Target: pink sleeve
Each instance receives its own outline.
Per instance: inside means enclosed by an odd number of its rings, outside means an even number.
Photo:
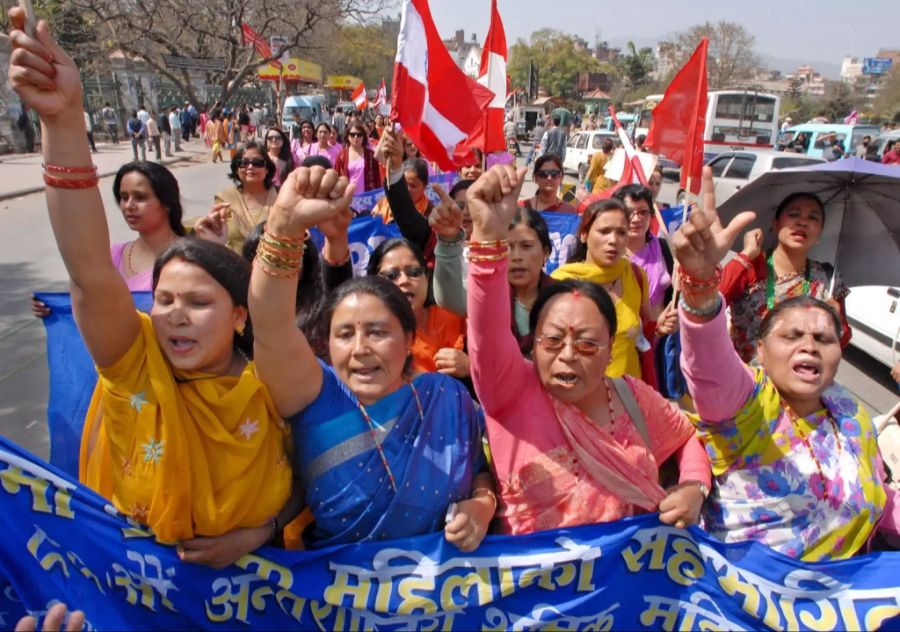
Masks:
[[[680,326],[682,351],[681,356],[681,366],[698,414],[706,422],[717,422],[733,418],[735,414],[747,401],[754,388],[753,373],[740,359],[728,334],[724,306],[712,320],[702,323],[693,322],[686,317],[683,308],[679,306]]]
[[[468,316],[468,348],[471,367],[471,376],[479,399],[487,414],[500,420],[504,419],[502,412],[522,396],[521,391],[529,370],[533,370],[530,363],[523,358],[511,329],[510,289],[507,279],[508,259],[495,262],[470,262],[468,270],[467,302]]]
[[[712,488],[712,476],[710,460],[708,455],[702,444],[696,435],[692,435],[689,440],[678,450],[679,482],[696,481],[705,484],[708,490]]]
[[[125,247],[131,242],[122,242],[120,243],[112,244],[110,248],[110,255],[115,269],[124,277],[124,272],[122,268],[122,257]]]
[[[881,520],[878,527],[880,531],[895,535],[900,535],[900,497],[900,492],[888,484],[884,484],[884,488],[886,495],[886,500]]]

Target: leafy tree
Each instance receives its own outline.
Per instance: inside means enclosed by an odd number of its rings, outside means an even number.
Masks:
[[[602,67],[599,61],[592,57],[585,42],[574,36],[552,29],[547,28],[533,32],[528,42],[520,39],[510,47],[507,68],[513,88],[525,88],[528,80],[529,65],[532,60],[537,65],[540,85],[550,96],[577,97],[577,77],[580,72],[600,72]]]
[[[675,36],[674,41],[678,53],[676,68],[680,68],[688,59],[695,49],[703,36],[709,37],[708,77],[710,89],[724,89],[753,81],[761,66],[760,59],[754,51],[755,37],[739,24],[725,21],[721,21],[715,24],[708,22],[693,26]]]
[[[205,82],[219,87],[218,100],[226,104],[233,92],[254,78],[258,65],[277,59],[286,49],[299,56],[315,56],[328,43],[323,34],[347,17],[364,18],[392,4],[392,0],[307,0],[301,3],[290,0],[109,0],[69,0],[68,4],[78,8],[91,25],[107,53],[116,50],[142,59],[161,76],[173,83],[194,103],[202,103],[196,83],[198,75],[167,67],[162,55],[195,58],[225,59],[226,69],[222,72],[205,72]],[[252,46],[244,46],[241,30],[241,23],[246,23],[265,38],[276,34],[286,39],[286,45],[267,58],[261,60]]]
[[[865,101],[864,96],[860,95],[844,82],[840,81],[827,81],[825,85],[825,96],[822,104],[819,109],[832,121],[840,121],[854,110],[861,111]]]
[[[900,122],[900,66],[895,66],[889,76],[883,79],[883,87],[874,101],[873,106],[874,111],[886,119],[895,122]]]
[[[329,40],[333,43],[320,59],[325,72],[329,74],[344,74],[362,78],[367,88],[376,88],[383,78],[389,87],[391,82],[397,41],[395,32],[382,23],[380,24],[354,24],[338,25]]]
[[[629,41],[627,45],[628,54],[620,57],[617,61],[617,65],[626,82],[629,89],[633,90],[638,88],[649,81],[649,76],[654,67],[654,58],[652,48],[646,47],[637,50],[633,42]]]

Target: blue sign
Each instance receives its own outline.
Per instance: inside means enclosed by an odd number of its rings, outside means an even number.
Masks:
[[[264,547],[222,571],[180,562],[174,547],[159,544],[148,529],[124,518],[103,498],[4,439],[0,440],[0,628],[10,628],[24,611],[41,616],[58,600],[86,612],[86,629],[236,629],[405,630],[524,630],[545,627],[561,630],[664,629],[873,629],[896,626],[900,603],[897,573],[900,553],[873,554],[835,563],[803,564],[755,543],[721,544],[697,528],[682,530],[660,524],[656,513],[610,523],[517,536],[489,536],[474,553],[463,554],[438,533],[398,541],[361,543],[305,553]]]
[[[872,75],[882,75],[890,72],[892,65],[892,58],[864,58],[863,60],[862,73]]]

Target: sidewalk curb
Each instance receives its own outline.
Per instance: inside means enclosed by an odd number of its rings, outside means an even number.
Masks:
[[[26,188],[8,192],[0,192],[0,201],[5,201],[14,198],[23,197],[31,194],[43,192],[47,185]],[[193,161],[195,157],[199,157],[203,155],[201,153],[196,156],[178,156],[156,163],[166,166],[176,163]],[[103,171],[98,171],[98,178],[103,178],[115,175],[119,168]]]

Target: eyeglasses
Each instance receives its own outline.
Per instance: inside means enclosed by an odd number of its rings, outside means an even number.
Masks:
[[[366,135],[360,132],[349,132],[348,135],[349,138],[359,137],[363,137]]]
[[[547,351],[559,353],[568,343],[572,345],[576,353],[585,356],[592,356],[609,347],[587,338],[572,339],[555,335],[546,335],[535,338],[535,342]]]
[[[537,171],[536,176],[540,178],[549,179],[555,179],[561,177],[562,173],[560,170],[554,170],[541,170]]]
[[[274,136],[269,136],[265,139],[270,142],[274,142],[283,141],[282,137],[279,135],[272,135]]]
[[[423,277],[426,271],[422,266],[410,266],[405,268],[399,269],[396,268],[383,270],[378,273],[378,276],[382,277],[392,282],[396,282],[400,277],[401,273],[402,274],[411,279]]]
[[[250,159],[244,158],[239,161],[238,165],[242,168],[247,168],[251,166],[257,168],[261,168],[266,166],[266,161],[262,158],[258,158]]]

